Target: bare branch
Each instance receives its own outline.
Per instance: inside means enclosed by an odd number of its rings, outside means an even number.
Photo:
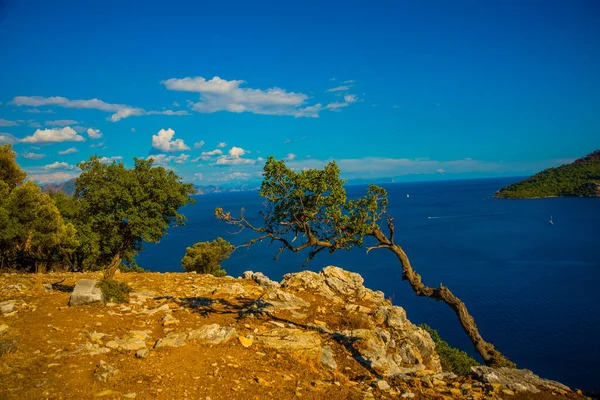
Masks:
[[[389,248],[391,246],[387,245],[378,245],[376,246],[368,247],[366,251],[367,254],[372,250],[385,248]]]

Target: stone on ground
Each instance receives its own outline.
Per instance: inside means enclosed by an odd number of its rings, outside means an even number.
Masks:
[[[97,281],[89,279],[82,279],[77,282],[73,291],[71,295],[69,304],[73,306],[78,305],[82,305],[89,304],[97,302],[104,302],[104,297],[100,289],[101,288],[96,287]]]

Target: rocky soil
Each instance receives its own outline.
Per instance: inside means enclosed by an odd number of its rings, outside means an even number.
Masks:
[[[570,399],[585,398],[560,383],[544,380],[525,370],[475,368],[471,376],[459,377],[441,370],[440,362],[430,335],[407,320],[405,311],[384,298],[384,294],[364,287],[362,277],[335,267],[326,267],[319,274],[307,271],[286,275],[280,284],[259,273],[246,272],[239,278],[181,273],[121,274],[116,278],[134,287],[127,304],[104,303],[92,286],[75,285],[83,279],[101,279],[98,273],[55,273],[43,275],[0,274],[0,399],[122,399],[296,399],[407,399]]]

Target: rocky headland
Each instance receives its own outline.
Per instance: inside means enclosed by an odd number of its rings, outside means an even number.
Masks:
[[[3,274],[0,278],[0,398],[13,399],[129,399],[324,399],[530,399],[576,399],[585,397],[560,383],[539,378],[530,371],[501,368],[474,367],[469,376],[459,376],[443,371],[430,334],[409,321],[403,308],[392,304],[382,293],[365,288],[360,275],[330,266],[317,273],[306,271],[286,275],[281,282],[275,282],[260,273],[247,272],[238,278],[182,273],[121,273],[116,278],[134,288],[127,303],[115,304],[104,298],[91,280],[100,279],[101,273],[52,273],[43,275]]]

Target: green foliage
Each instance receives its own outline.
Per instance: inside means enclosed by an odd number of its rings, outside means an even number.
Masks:
[[[22,171],[16,160],[16,153],[12,149],[11,144],[0,145],[0,181],[8,185],[8,189],[12,189],[21,184],[26,177],[26,173]]]
[[[89,218],[82,212],[81,202],[77,201],[72,197],[63,192],[50,192],[49,195],[52,198],[64,220],[72,224],[76,230],[77,245],[70,252],[65,255],[66,262],[73,271],[95,270],[99,269],[98,260],[100,251],[99,246],[100,240],[99,233],[92,228]]]
[[[126,283],[117,281],[113,279],[105,279],[100,281],[97,285],[101,290],[106,301],[116,303],[124,303],[128,302],[129,294],[133,289]]]
[[[30,269],[43,270],[61,260],[63,255],[69,253],[77,244],[74,225],[64,222],[57,208],[51,198],[46,194],[34,183],[29,181],[11,190],[6,182],[0,181],[0,219],[2,223],[2,229],[0,229],[0,255],[2,259],[2,266],[15,265],[21,269]]]
[[[131,259],[141,250],[143,242],[158,243],[169,227],[185,224],[186,218],[178,212],[179,208],[194,201],[190,196],[194,193],[192,184],[183,184],[178,176],[171,170],[160,167],[153,167],[153,160],[134,159],[134,169],[126,169],[122,163],[105,164],[95,155],[90,160],[79,164],[82,172],[77,180],[74,199],[78,204],[77,213],[81,222],[80,228],[88,225],[90,238],[89,243],[95,243],[97,250],[90,247],[89,253],[94,255],[97,265],[106,265],[111,261],[127,258]]]
[[[264,178],[259,195],[265,198],[264,210],[259,213],[263,218],[262,227],[254,227],[243,217],[235,218],[221,208],[215,209],[215,217],[227,223],[238,226],[243,229],[248,228],[263,235],[250,241],[247,245],[266,239],[282,243],[281,250],[286,249],[297,252],[307,248],[311,249],[307,261],[311,260],[317,253],[325,249],[331,252],[341,249],[348,250],[355,246],[362,246],[364,237],[379,229],[379,222],[385,214],[388,202],[387,193],[382,187],[370,185],[365,196],[356,200],[348,200],[344,187],[345,181],[339,178],[339,168],[335,162],[330,162],[322,170],[312,169],[297,172],[287,167],[283,161],[278,161],[270,156],[264,167]]]
[[[472,366],[480,365],[477,361],[465,352],[461,350],[452,347],[440,337],[438,332],[434,329],[425,324],[420,324],[419,326],[430,334],[436,346],[436,351],[440,357],[442,369],[447,372],[452,372],[458,375],[468,375]]]
[[[222,269],[220,264],[229,257],[234,249],[233,245],[220,237],[211,242],[199,242],[186,249],[186,253],[182,260],[182,267],[187,271],[194,271],[205,274],[211,274],[218,277],[226,275],[226,271]]]
[[[119,271],[123,273],[140,273],[147,272],[147,270],[146,270],[135,263],[133,264],[126,263],[122,263],[119,267]]]
[[[600,149],[570,164],[566,164],[556,168],[550,168],[520,182],[510,185],[499,190],[495,197],[506,198],[530,198],[564,196],[600,196]]]

